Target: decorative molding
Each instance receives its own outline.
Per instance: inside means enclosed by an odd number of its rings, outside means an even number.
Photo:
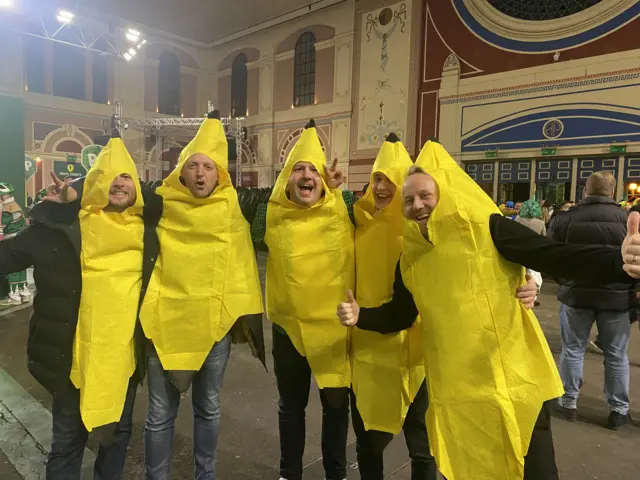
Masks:
[[[277,62],[292,59],[295,57],[295,50],[289,50],[275,55],[275,61]]]
[[[510,87],[474,92],[458,95],[445,96],[440,98],[440,104],[444,105],[469,102],[510,96],[521,95],[558,90],[572,89],[596,84],[611,83],[640,79],[640,68],[634,68],[615,72],[601,73],[559,80],[554,80]]]
[[[453,72],[460,73],[460,63],[458,58],[455,54],[451,53],[446,59],[443,66],[443,74]]]
[[[459,18],[471,32],[483,41],[500,49],[528,54],[535,54],[565,50],[594,41],[622,27],[640,16],[640,3],[636,0],[604,0],[580,13],[561,18],[545,21],[531,21],[514,18],[500,12],[489,4],[486,0],[451,0]]]

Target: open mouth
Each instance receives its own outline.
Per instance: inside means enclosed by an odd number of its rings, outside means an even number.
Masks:
[[[385,192],[377,192],[375,197],[381,200],[386,200],[390,198],[391,196],[389,193]]]
[[[416,217],[416,221],[421,222],[428,220],[430,214],[426,213],[422,213],[424,214],[419,215]]]
[[[196,180],[196,186],[198,189],[202,189],[205,188],[206,182],[202,180],[198,180],[197,182]]]
[[[299,189],[301,193],[308,194],[312,192],[313,192],[314,188],[312,184],[301,184],[303,185],[298,185],[298,189]]]
[[[128,194],[127,192],[119,191],[113,191],[115,192],[111,192],[111,195],[118,197],[123,197],[128,196]]]

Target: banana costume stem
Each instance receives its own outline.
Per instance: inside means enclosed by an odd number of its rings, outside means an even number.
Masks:
[[[134,336],[142,279],[142,258],[144,225],[141,217],[143,202],[136,167],[120,138],[112,138],[100,154],[87,174],[80,204],[82,291],[73,351],[73,359],[70,377],[74,386],[80,390],[80,410],[84,425],[88,431],[105,426],[112,431],[122,414],[130,378],[135,372]],[[136,197],[134,204],[121,213],[105,210],[109,203],[109,192],[114,179],[123,174],[129,175],[135,187]]]
[[[356,272],[356,299],[361,307],[374,308],[390,301],[393,295],[394,272],[402,250],[403,219],[401,190],[407,171],[413,164],[408,153],[395,134],[391,134],[382,145],[372,169],[370,181],[364,196],[353,206],[356,223],[355,238]],[[389,336],[354,328],[352,346],[353,389],[358,409],[366,430],[375,430],[398,434],[401,430],[409,408],[425,378],[419,321],[409,329]],[[376,174],[384,174],[396,188],[393,200],[382,210],[377,212],[373,189]]]
[[[194,373],[200,369],[214,344],[224,338],[240,317],[262,313],[263,309],[257,265],[249,231],[249,226],[242,214],[228,171],[228,146],[223,126],[215,110],[203,123],[195,138],[183,150],[176,168],[156,191],[161,200],[162,214],[157,227],[160,253],[155,264],[142,306],[140,316],[145,335],[152,341],[164,369],[171,372],[170,377],[181,391],[186,390]],[[194,154],[204,154],[214,162],[218,173],[219,182],[213,193],[204,198],[196,198],[186,186],[181,175],[183,167]],[[187,377],[185,382],[178,382],[178,376]]]
[[[335,320],[335,305],[341,301],[347,289],[352,289],[355,283],[353,233],[353,227],[340,191],[331,190],[322,177],[323,195],[317,203],[307,208],[297,205],[288,198],[287,185],[295,165],[300,162],[310,162],[319,173],[325,170],[326,161],[313,120],[307,126],[289,155],[273,189],[268,205],[265,241],[269,251],[267,263],[266,284],[267,312],[272,322],[284,329],[298,352],[306,358],[320,388],[350,387],[351,375],[349,352],[349,332]]]

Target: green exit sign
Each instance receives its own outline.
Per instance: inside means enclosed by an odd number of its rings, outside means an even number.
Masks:
[[[493,158],[497,158],[498,154],[498,151],[496,150],[494,151],[486,151],[485,154],[485,158],[489,159]]]
[[[610,148],[610,153],[626,153],[627,149],[627,146],[625,145],[611,145]]]
[[[550,148],[542,148],[541,152],[542,156],[551,156],[556,155],[557,149],[554,147]]]

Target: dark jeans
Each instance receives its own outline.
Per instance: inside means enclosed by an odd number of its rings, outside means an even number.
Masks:
[[[222,340],[214,345],[202,366],[193,379],[192,387],[192,402],[194,415],[193,440],[195,465],[194,478],[198,480],[213,480],[215,476],[216,455],[220,424],[220,395],[225,371],[231,348],[231,337],[228,333]],[[144,436],[146,480],[168,480],[170,476],[170,463],[172,452],[175,424],[181,397],[179,390],[171,383],[154,349],[150,348],[147,362],[147,372],[149,392],[149,407]]]
[[[298,353],[288,336],[276,326],[273,326],[273,347],[274,367],[279,394],[279,425],[281,456],[280,467],[280,476],[288,480],[301,480],[303,467],[302,462],[305,444],[305,411],[308,401],[312,374],[307,359]],[[320,390],[320,397],[323,411],[322,434],[321,446],[326,480],[342,480],[346,478],[346,451],[349,415],[349,388],[328,388]]]
[[[437,470],[435,460],[431,455],[425,417],[428,405],[428,396],[425,382],[423,382],[413,402],[410,406],[403,426],[403,430],[411,461],[411,480],[437,480]],[[393,434],[374,430],[365,431],[364,423],[356,407],[356,401],[352,391],[352,418],[353,426],[357,439],[357,457],[361,480],[384,480],[383,451],[393,439]]]
[[[80,411],[80,392],[70,383],[67,391],[54,396],[52,409],[53,425],[52,445],[48,457],[46,468],[46,480],[79,480],[80,476],[84,451],[88,437],[88,433],[82,421]],[[135,401],[137,382],[130,380],[122,416],[116,429],[113,444],[108,447],[100,446],[94,467],[94,480],[121,480],[127,451],[132,429],[133,406]]]
[[[550,402],[545,402],[536,422],[532,435],[528,453],[525,457],[524,472],[524,480],[558,480],[559,477],[555,459],[555,454],[551,429],[551,409]]]

